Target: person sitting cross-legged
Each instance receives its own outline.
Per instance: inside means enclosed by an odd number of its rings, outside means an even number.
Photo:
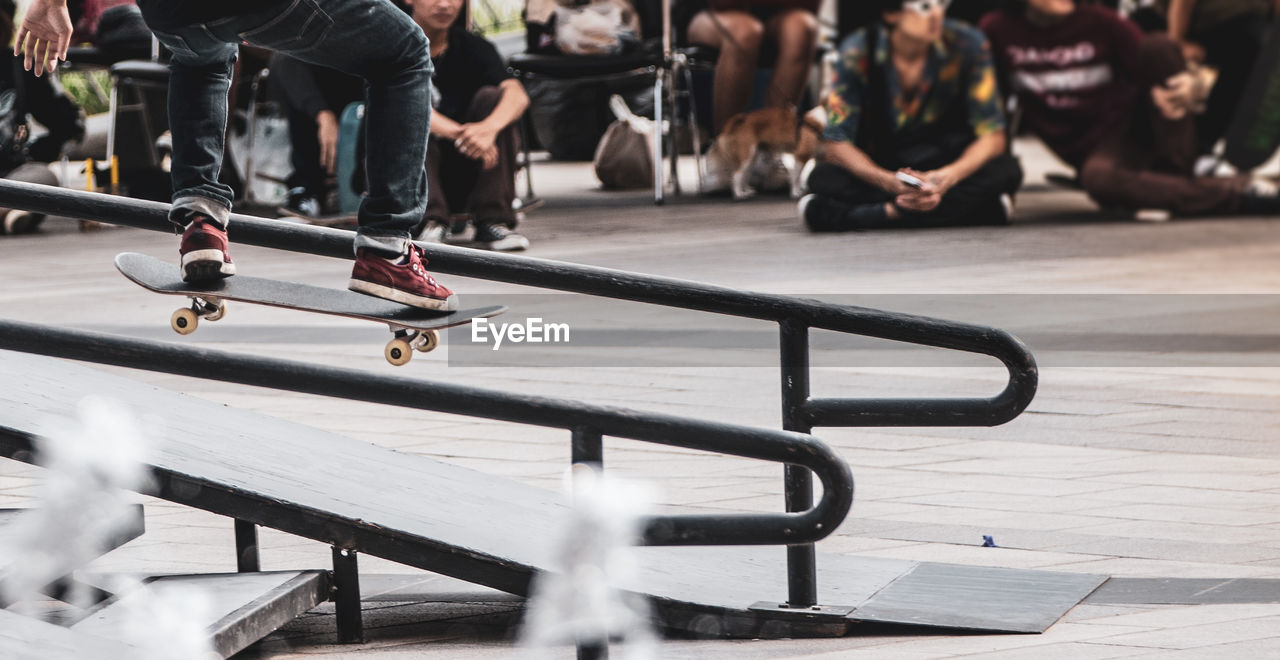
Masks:
[[[493,44],[455,24],[464,0],[406,0],[413,18],[428,36],[435,72],[433,81],[438,97],[430,128],[427,161],[429,195],[427,208],[417,233],[422,241],[441,242],[449,231],[451,214],[469,212],[475,229],[474,240],[480,247],[501,251],[524,250],[529,240],[514,231],[517,220],[514,209],[516,158],[518,149],[517,122],[530,102],[522,85],[508,71]]]
[[[1208,90],[1203,69],[1189,70],[1182,46],[1164,34],[1143,35],[1136,26],[1110,9],[1071,0],[1022,0],[1017,7],[989,13],[979,24],[991,41],[997,69],[1005,89],[1017,96],[1023,124],[1057,156],[1076,169],[1080,186],[1099,206],[1133,211],[1135,217],[1204,216],[1243,214],[1273,216],[1280,212],[1280,191],[1273,182],[1245,174],[1224,177],[1195,175],[1198,151],[1197,116]]]
[[[1005,129],[988,42],[975,28],[943,17],[949,0],[880,0],[882,21],[851,34],[842,44],[834,87],[826,102],[829,120],[824,137],[824,160],[812,171],[807,182],[811,193],[800,200],[799,213],[811,231],[835,231],[895,227],[918,227],[972,224],[1004,224],[1008,219],[1012,194],[1022,182],[1021,167],[1007,151]],[[919,181],[918,188],[903,181]]]

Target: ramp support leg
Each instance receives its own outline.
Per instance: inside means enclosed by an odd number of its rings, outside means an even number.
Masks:
[[[808,434],[813,430],[804,410],[810,396],[808,327],[798,322],[788,320],[780,323],[781,367],[784,430]],[[788,605],[793,608],[806,608],[816,605],[816,558],[814,544],[809,543],[787,546],[788,582]],[[793,464],[784,467],[786,510],[790,512],[805,511],[813,506],[812,473],[807,469]]]
[[[332,551],[334,574],[333,586],[338,638],[339,643],[364,643],[357,559],[356,550],[343,549],[333,546]]]
[[[252,522],[236,519],[234,523],[235,541],[237,556],[237,571],[242,573],[247,572],[260,572],[260,560],[258,542],[257,526]]]
[[[571,460],[573,464],[587,463],[598,469],[603,469],[603,458],[602,435],[597,431],[588,427],[576,427],[571,430]]]

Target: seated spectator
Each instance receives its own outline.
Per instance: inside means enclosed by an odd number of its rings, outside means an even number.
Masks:
[[[269,62],[272,85],[283,99],[290,134],[292,174],[287,179],[288,192],[286,202],[279,212],[291,215],[314,218],[325,214],[324,204],[329,190],[328,180],[336,170],[339,118],[347,104],[364,100],[364,80],[329,68],[307,63],[275,52]]]
[[[448,232],[452,213],[469,213],[475,229],[474,241],[484,248],[503,251],[524,250],[529,240],[514,231],[517,220],[513,205],[515,190],[516,154],[518,150],[517,122],[530,103],[522,84],[510,74],[493,44],[455,23],[465,0],[407,0],[413,18],[427,35],[434,69],[433,86],[439,97],[431,116],[427,158],[428,206],[418,235],[422,240],[440,242]]]
[[[1165,11],[1168,37],[1181,46],[1184,57],[1193,65],[1207,64],[1217,69],[1218,75],[1207,101],[1207,106],[1197,123],[1199,153],[1208,153],[1225,134],[1266,37],[1268,22],[1274,11],[1275,0],[1160,0],[1159,4]]]
[[[85,133],[84,117],[80,109],[52,76],[38,77],[22,70],[21,62],[13,56],[10,48],[0,55],[0,177],[11,180],[57,186],[59,182],[49,169],[47,164],[60,159],[65,143],[81,141]],[[0,208],[0,234],[21,234],[35,231],[45,218],[43,214]],[[8,0],[0,0],[0,42],[10,43],[13,35],[13,3]],[[28,141],[31,131],[28,114],[48,130],[46,134],[32,142]]]
[[[753,92],[757,68],[769,65],[773,68],[764,100],[765,107],[792,108],[799,104],[815,54],[819,26],[815,15],[819,0],[678,0],[672,24],[687,26],[685,39],[689,43],[717,48],[719,52],[714,74],[713,93],[713,129],[717,134],[731,117],[746,110]],[[777,46],[777,56],[773,62],[759,62],[761,47],[767,38]]]
[[[800,214],[812,231],[968,224],[1004,224],[1008,219],[1010,195],[1020,185],[1022,173],[1018,162],[1007,153],[1007,138],[987,42],[975,28],[943,18],[948,0],[879,0],[884,20],[853,33],[843,41],[833,89],[826,103],[829,118],[824,138],[825,156],[808,178],[810,194],[800,201]],[[898,172],[923,181],[923,187],[916,189],[899,180]]]
[[[1136,27],[1110,9],[1089,5],[1077,7],[1074,0],[1027,0],[1023,11],[1001,10],[985,16],[980,26],[989,35],[1004,88],[1018,96],[1024,125],[1040,137],[1053,152],[1077,170],[1083,188],[1098,204],[1135,210],[1162,210],[1181,215],[1244,213],[1267,214],[1280,211],[1275,185],[1245,177],[1193,177],[1197,135],[1191,108],[1196,106],[1198,83],[1188,69],[1179,45],[1161,34],[1144,37]]]

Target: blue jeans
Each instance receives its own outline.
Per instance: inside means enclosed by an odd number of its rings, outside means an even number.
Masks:
[[[155,32],[159,41],[171,51],[168,115],[173,141],[173,208],[169,218],[180,225],[193,213],[203,213],[226,228],[234,192],[218,181],[225,144],[228,94],[240,41],[363,78],[366,83],[365,129],[368,193],[361,203],[356,248],[369,248],[384,254],[404,253],[412,229],[423,217],[428,192],[424,167],[430,114],[430,82],[433,70],[426,36],[412,18],[386,0],[284,0],[247,14]],[[165,0],[139,1],[145,17],[149,8]]]

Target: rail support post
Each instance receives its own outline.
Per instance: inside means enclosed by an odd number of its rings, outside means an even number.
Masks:
[[[587,427],[580,426],[572,428],[571,435],[571,460],[573,464],[585,463],[590,465],[597,470],[603,470],[603,457],[602,434],[597,430]]]
[[[804,410],[810,395],[808,326],[792,320],[785,320],[780,323],[781,373],[784,430],[808,434],[812,431]],[[788,583],[788,605],[793,608],[806,608],[816,605],[816,555],[813,543],[787,545]],[[786,510],[790,512],[805,511],[813,507],[812,473],[806,468],[789,464],[784,467]]]
[[[237,554],[237,571],[242,573],[247,572],[260,572],[260,561],[257,526],[251,522],[235,518],[234,524],[235,542]]]
[[[363,629],[357,558],[356,550],[344,549],[334,546],[332,552],[334,573],[333,586],[338,639],[339,643],[363,643]]]

